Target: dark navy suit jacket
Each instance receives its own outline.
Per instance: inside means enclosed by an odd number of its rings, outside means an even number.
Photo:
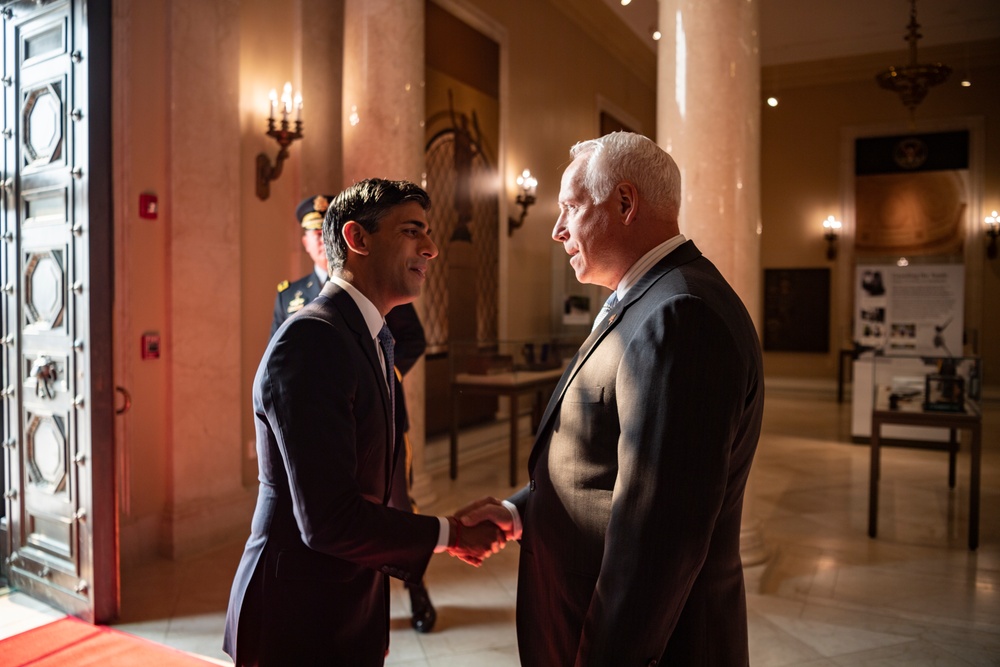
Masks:
[[[440,524],[437,518],[398,511],[387,506],[394,467],[400,464],[399,448],[393,446],[389,395],[371,333],[350,294],[329,282],[317,298],[279,328],[268,345],[254,380],[253,395],[260,487],[250,535],[233,584],[226,621],[224,648],[240,665],[382,665],[388,642],[388,575],[410,582],[420,581],[437,542]]]

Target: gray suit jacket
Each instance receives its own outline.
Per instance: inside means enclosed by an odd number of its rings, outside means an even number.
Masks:
[[[388,390],[370,333],[351,295],[329,282],[318,297],[278,329],[265,352],[254,381],[253,395],[260,487],[250,535],[233,584],[226,621],[224,648],[239,664],[382,666],[388,642],[388,576],[419,583],[438,539],[439,520],[387,508],[392,473],[401,458],[392,445],[392,421]]]
[[[628,665],[746,665],[748,661],[745,597],[739,547],[743,495],[760,429],[763,401],[762,356],[753,323],[737,295],[690,241],[670,253],[634,285],[574,357],[547,406],[529,462],[530,484],[512,498],[523,520],[517,603],[518,640],[522,664],[529,667]]]

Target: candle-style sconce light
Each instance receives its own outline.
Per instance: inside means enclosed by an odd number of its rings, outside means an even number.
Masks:
[[[281,175],[284,161],[289,157],[288,148],[292,142],[302,137],[302,94],[292,95],[292,87],[290,82],[286,82],[280,99],[281,109],[280,125],[276,125],[278,121],[276,115],[279,99],[276,90],[272,89],[269,95],[269,111],[267,136],[272,137],[276,140],[280,148],[273,167],[267,154],[261,153],[257,155],[257,170],[256,193],[260,199],[266,200],[270,193],[270,183]],[[295,114],[294,123],[294,131],[289,129],[293,110]]]
[[[1000,217],[998,217],[998,213],[995,209],[990,215],[985,217],[984,221],[986,228],[986,234],[989,240],[987,248],[987,257],[990,259],[996,259],[998,252],[998,236],[1000,236]]]
[[[823,236],[827,243],[827,251],[826,255],[828,260],[834,260],[837,255],[837,241],[839,237],[842,226],[841,222],[831,215],[823,221],[824,234]]]
[[[516,205],[521,206],[521,212],[518,218],[509,217],[508,236],[512,235],[513,231],[519,228],[523,225],[529,207],[535,203],[535,199],[537,184],[537,179],[532,176],[530,170],[526,169],[517,177],[516,182],[519,188],[519,193],[515,201]]]

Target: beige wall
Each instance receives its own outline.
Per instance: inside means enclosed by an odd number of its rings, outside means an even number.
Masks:
[[[1000,262],[986,260],[982,227],[983,212],[1000,207],[1000,62],[995,58],[1000,42],[920,50],[920,61],[942,61],[956,69],[948,82],[932,89],[917,111],[914,125],[897,95],[879,88],[874,81],[875,72],[903,59],[906,54],[896,53],[764,69],[763,95],[777,94],[780,106],[762,110],[762,268],[832,268],[831,351],[827,354],[765,352],[765,370],[770,377],[832,381],[836,379],[838,349],[851,343],[852,282],[854,261],[849,232],[841,242],[837,262],[827,262],[821,221],[828,215],[851,217],[843,202],[853,166],[844,164],[846,137],[931,131],[966,125],[983,127],[984,145],[973,146],[972,163],[973,195],[982,194],[981,207],[973,201],[971,236],[966,255],[966,326],[978,330],[986,385],[1000,385],[1000,316],[995,308],[984,307],[1000,290]],[[974,86],[962,89],[959,82],[967,67]]]
[[[602,3],[580,2],[576,5],[588,13],[582,24],[571,19],[560,8],[565,2],[546,2],[476,0],[468,4],[500,25],[507,34],[506,53],[501,55],[502,76],[506,79],[507,99],[501,101],[506,132],[503,181],[508,193],[510,213],[514,214],[515,178],[527,167],[538,179],[537,202],[530,210],[524,226],[510,236],[501,270],[501,296],[507,295],[507,318],[501,321],[501,337],[513,338],[546,335],[552,332],[552,262],[566,260],[565,255],[553,253],[555,245],[550,236],[558,211],[557,198],[562,170],[568,161],[568,148],[576,142],[599,135],[598,109],[602,97],[638,120],[647,132],[655,131],[655,55],[649,51],[636,50],[643,62],[627,65],[608,51],[609,45],[623,41],[636,41],[624,27],[619,34],[606,22],[607,32],[599,37],[585,20],[601,15]]]

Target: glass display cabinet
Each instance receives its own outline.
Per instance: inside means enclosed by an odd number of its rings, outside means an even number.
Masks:
[[[880,470],[880,449],[883,439],[891,438],[905,445],[917,445],[920,440],[923,446],[947,450],[949,457],[948,484],[953,490],[956,480],[956,459],[960,445],[958,431],[969,431],[970,453],[969,550],[974,550],[978,547],[981,456],[981,358],[923,355],[875,355],[872,360],[871,462],[870,469],[869,536],[877,537],[878,489]]]

